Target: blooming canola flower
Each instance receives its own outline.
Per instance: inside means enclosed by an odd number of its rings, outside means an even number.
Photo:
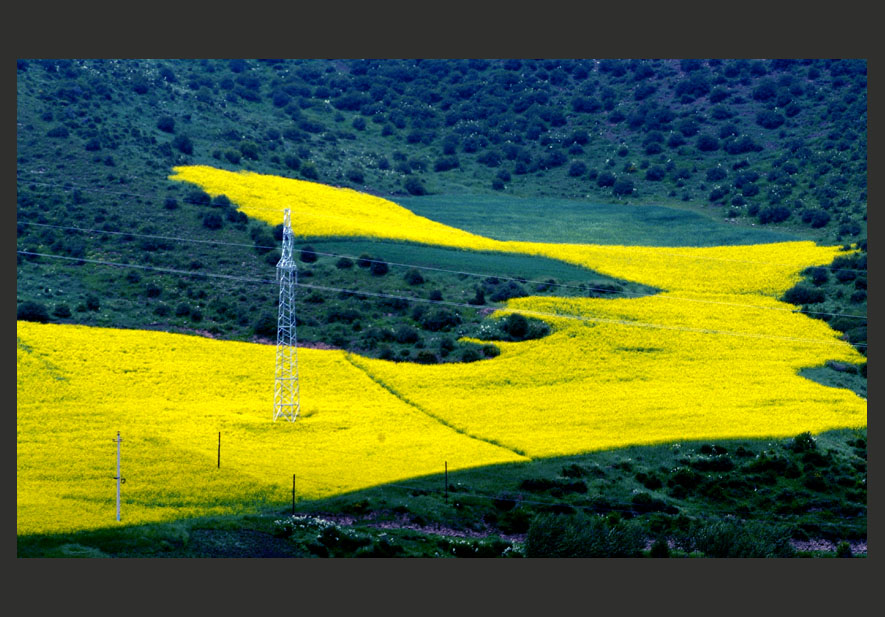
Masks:
[[[371,359],[337,350],[299,349],[302,415],[295,423],[271,422],[273,346],[164,333],[17,322],[18,533],[77,530],[106,526],[113,513],[114,434],[123,434],[124,521],[137,523],[243,510],[290,499],[293,473],[302,498],[325,496],[441,471],[445,463],[451,470],[642,444],[739,437],[773,437],[866,425],[866,400],[845,389],[827,387],[799,376],[799,370],[832,361],[861,362],[865,359],[824,322],[810,318],[778,300],[808,266],[829,264],[842,249],[801,242],[700,248],[582,245],[494,240],[431,221],[387,200],[355,191],[287,178],[193,166],[176,168],[172,179],[191,183],[214,195],[225,194],[246,215],[274,224],[282,222],[284,206],[292,209],[297,234],[307,237],[371,237],[458,248],[550,257],[660,289],[659,294],[634,298],[514,298],[492,318],[516,311],[545,320],[553,328],[549,337],[517,343],[499,342],[500,356],[473,363],[425,365]],[[222,432],[221,468],[216,467],[217,432]]]

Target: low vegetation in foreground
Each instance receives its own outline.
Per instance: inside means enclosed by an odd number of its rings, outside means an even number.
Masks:
[[[330,498],[295,502],[274,504],[249,515],[205,517],[160,524],[110,527],[72,534],[35,534],[18,536],[19,557],[662,557],[849,557],[866,555],[866,430],[839,430],[775,440],[734,440],[637,447],[420,477]]]

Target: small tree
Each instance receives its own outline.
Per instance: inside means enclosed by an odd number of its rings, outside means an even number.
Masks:
[[[194,148],[193,143],[189,137],[185,135],[177,135],[172,142],[172,146],[179,150],[181,153],[189,155],[193,153]]]
[[[620,179],[615,182],[613,189],[613,195],[629,195],[633,193],[634,188],[632,180],[626,179]]]
[[[305,263],[312,263],[316,262],[318,258],[312,246],[309,245],[302,248],[300,255],[300,260]]]
[[[524,339],[527,334],[529,329],[527,319],[522,315],[518,313],[511,313],[506,319],[503,325],[503,329],[512,337],[519,340]]]
[[[370,270],[371,274],[375,276],[383,276],[389,271],[389,267],[387,263],[381,260],[376,260],[371,263]]]
[[[417,269],[411,267],[405,274],[403,278],[410,285],[418,285],[424,283],[424,278]]]
[[[253,332],[258,336],[270,338],[275,338],[277,334],[277,318],[269,312],[263,312],[256,322],[253,328]]]
[[[404,183],[404,187],[409,193],[409,194],[417,196],[424,195],[427,193],[426,189],[420,179],[414,176],[409,176]]]
[[[174,119],[170,116],[164,116],[159,118],[156,125],[158,129],[164,132],[170,133],[174,133],[175,125]]]
[[[221,229],[223,225],[223,219],[219,214],[212,212],[206,214],[203,218],[203,224],[206,228],[214,230]]]
[[[586,173],[587,169],[586,164],[582,161],[575,161],[570,165],[568,173],[570,177],[578,177]]]
[[[17,310],[17,320],[30,321],[42,323],[47,323],[49,320],[49,315],[47,309],[43,304],[31,301],[26,301],[19,306]]]

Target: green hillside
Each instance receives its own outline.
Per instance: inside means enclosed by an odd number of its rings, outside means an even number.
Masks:
[[[673,245],[758,243],[800,238],[861,247],[857,259],[807,281],[814,293],[798,294],[796,303],[822,315],[865,351],[866,275],[866,61],[860,60],[85,60],[20,59],[17,64],[17,250],[56,255],[68,260],[18,254],[17,302],[21,316],[43,320],[189,331],[240,339],[267,336],[275,295],[268,285],[211,278],[212,274],[264,279],[272,277],[277,239],[265,224],[246,221],[227,203],[167,180],[173,165],[202,164],[303,178],[387,196],[428,217],[492,236],[543,241]],[[476,256],[468,269],[507,278],[563,283],[498,293],[558,293],[587,281],[585,276],[539,260],[519,264]],[[392,277],[333,277],[343,271],[318,268],[313,284],[384,293]],[[444,283],[447,297],[462,300],[497,291],[473,276]],[[306,335],[372,354],[356,337],[322,328]],[[367,253],[382,260],[418,264],[423,249],[391,257],[380,245]],[[329,310],[309,303],[298,308],[305,324],[328,322]],[[187,271],[191,276],[100,265],[84,259]],[[637,288],[596,277],[589,281],[614,285],[607,293],[638,293]],[[462,306],[457,321],[477,325],[483,315]],[[407,296],[430,300],[430,288],[415,285]],[[422,325],[404,314],[391,327]]]

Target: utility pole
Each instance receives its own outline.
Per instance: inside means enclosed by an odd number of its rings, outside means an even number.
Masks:
[[[297,269],[293,257],[293,246],[294,242],[291,226],[289,209],[285,209],[284,216],[281,258],[276,267],[277,277],[279,284],[279,300],[274,397],[274,421],[282,417],[294,422],[300,414],[300,398],[298,374],[296,324],[294,296],[297,279]]]

